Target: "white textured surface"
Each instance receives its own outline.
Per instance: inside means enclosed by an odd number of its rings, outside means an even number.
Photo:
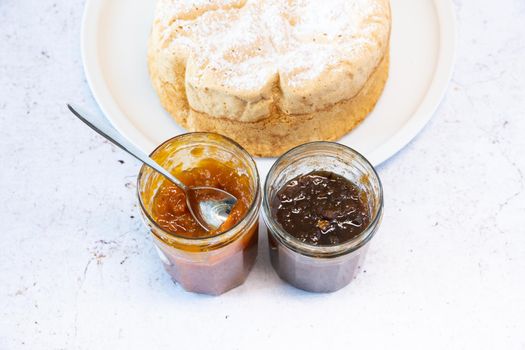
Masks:
[[[202,348],[248,349],[284,346],[310,348],[408,348],[525,349],[525,4],[522,0],[480,1],[456,0],[459,35],[457,67],[449,91],[431,123],[406,149],[378,169],[385,185],[386,211],[382,227],[372,244],[364,270],[350,286],[332,295],[307,294],[289,287],[278,279],[269,265],[266,238],[262,235],[258,261],[246,284],[218,298],[188,294],[172,284],[162,269],[135,207],[134,183],[139,164],[106,143],[66,112],[64,102],[74,101],[95,109],[81,66],[78,39],[83,2],[76,0],[1,0],[0,5],[0,201],[0,349],[179,349]]]

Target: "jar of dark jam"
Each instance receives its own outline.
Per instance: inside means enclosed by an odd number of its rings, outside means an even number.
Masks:
[[[381,182],[373,166],[359,153],[348,147],[333,142],[313,142],[296,147],[282,155],[273,166],[268,174],[264,188],[265,194],[263,203],[264,219],[267,226],[271,262],[275,270],[281,278],[297,288],[313,292],[334,292],[350,283],[362,265],[371,240],[378,228],[382,217],[383,207],[383,195]],[[293,187],[302,186],[300,191]]]
[[[219,295],[243,283],[254,264],[257,255],[259,211],[262,199],[259,176],[254,160],[243,148],[233,141],[223,136],[211,133],[189,133],[172,138],[161,145],[149,156],[189,186],[211,186],[225,190],[236,196],[238,200],[228,219],[217,231],[207,232],[196,223],[186,207],[184,194],[161,175],[144,165],[139,172],[137,189],[141,212],[145,222],[150,228],[160,258],[173,280],[188,291],[213,295]]]

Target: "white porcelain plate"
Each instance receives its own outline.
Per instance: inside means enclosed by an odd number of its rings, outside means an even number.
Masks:
[[[384,92],[375,109],[362,124],[339,141],[363,153],[375,166],[393,155],[410,142],[429,120],[439,104],[447,88],[453,69],[455,45],[455,21],[451,0],[391,0],[393,25],[391,41],[391,62],[390,75]],[[82,33],[82,53],[86,75],[93,94],[101,109],[114,126],[138,146],[149,152],[166,139],[184,132],[162,108],[149,80],[146,58],[147,41],[153,19],[156,0],[88,0],[85,9]],[[263,178],[274,160],[261,158],[257,160]]]

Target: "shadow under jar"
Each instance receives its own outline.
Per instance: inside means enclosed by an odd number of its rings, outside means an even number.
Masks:
[[[335,292],[350,283],[363,263],[371,239],[379,227],[383,210],[383,195],[381,182],[374,168],[362,155],[348,147],[333,142],[313,142],[296,147],[282,155],[271,168],[266,180],[264,189],[265,193],[263,206],[265,223],[267,224],[271,263],[280,277],[295,287],[312,292]],[[365,220],[358,218],[363,226],[356,234],[346,234],[343,229],[339,237],[323,236],[336,224],[343,226],[336,219],[332,209],[335,201],[339,204],[343,195],[354,191],[352,198],[363,205],[359,208]],[[333,194],[333,187],[321,201],[311,198],[312,187],[307,188],[306,176],[314,179],[312,186],[325,186],[316,180],[337,183],[342,186]],[[320,202],[328,207],[326,217],[319,216],[318,232],[312,237],[305,234],[308,223],[312,213],[322,213],[324,208],[319,208]],[[295,215],[303,215],[296,221],[282,223],[282,207],[285,202],[290,212],[283,216],[289,218]],[[301,186],[306,189],[294,196],[283,192],[288,186]]]
[[[146,224],[150,227],[159,256],[170,276],[187,291],[213,295],[219,295],[242,284],[245,280],[254,264],[257,255],[259,210],[262,198],[259,177],[254,160],[243,148],[228,138],[214,133],[189,133],[172,138],[161,145],[149,156],[188,185],[216,187],[228,191],[237,197],[238,201],[224,225],[217,232],[206,232],[195,223],[186,207],[184,198],[177,187],[167,188],[173,185],[160,174],[145,165],[140,170],[137,189],[141,213]],[[177,212],[165,211],[165,206]],[[242,205],[242,211],[237,210],[238,205]]]

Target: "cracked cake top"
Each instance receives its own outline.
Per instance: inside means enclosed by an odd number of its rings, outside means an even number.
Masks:
[[[351,98],[359,92],[381,61],[388,49],[390,29],[390,9],[388,0],[218,0],[160,0],[157,6],[155,20],[150,40],[149,59],[154,62],[152,74],[184,95],[188,105],[194,110],[214,116],[249,122],[261,120],[270,114],[273,105],[290,115],[316,112]]]

